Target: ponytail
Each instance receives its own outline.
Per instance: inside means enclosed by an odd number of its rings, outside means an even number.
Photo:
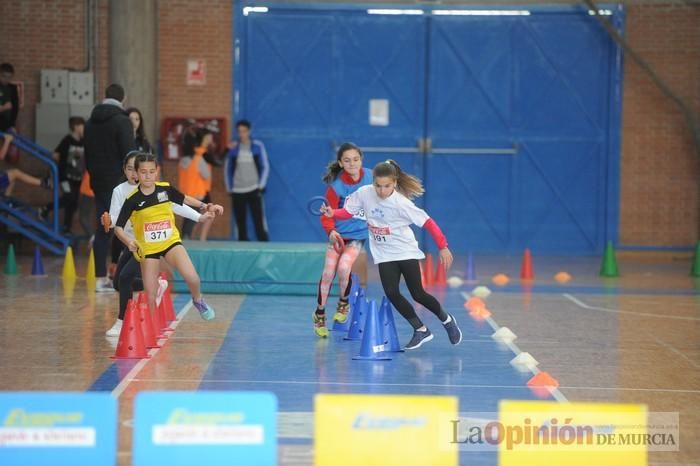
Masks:
[[[389,159],[376,165],[373,170],[373,177],[389,177],[395,180],[397,184],[396,190],[408,198],[413,199],[422,195],[425,191],[421,182],[418,178],[403,171],[396,161]]]
[[[338,149],[336,155],[336,159],[328,164],[326,171],[322,177],[323,182],[329,184],[336,180],[342,170],[343,170],[340,164],[340,160],[341,160],[344,153],[349,150],[356,150],[360,155],[363,159],[363,153],[359,147],[352,143],[346,142],[341,145]]]

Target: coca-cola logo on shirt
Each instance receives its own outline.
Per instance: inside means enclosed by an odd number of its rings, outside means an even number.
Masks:
[[[389,227],[377,227],[372,225],[368,225],[368,227],[371,233],[377,235],[390,235],[391,231]]]
[[[163,220],[165,221],[149,223],[145,224],[145,230],[146,232],[162,230],[169,229],[171,228],[171,224],[170,220]]]

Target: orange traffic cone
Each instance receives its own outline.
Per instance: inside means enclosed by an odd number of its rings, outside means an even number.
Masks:
[[[526,384],[530,387],[544,387],[555,388],[559,387],[559,382],[555,379],[548,373],[542,371],[533,376]]]
[[[521,269],[521,280],[534,280],[535,279],[532,263],[532,259],[530,250],[526,248],[523,255],[523,259]]]
[[[479,298],[474,296],[475,297],[471,297],[465,302],[464,306],[468,311],[473,312],[477,310],[478,309],[485,308],[485,304],[482,299]]]
[[[485,307],[481,307],[479,308],[475,308],[472,312],[471,310],[469,315],[474,319],[477,320],[484,320],[491,316],[493,314]]]
[[[136,305],[138,309],[139,313],[141,327],[144,337],[144,341],[147,348],[161,348],[158,344],[156,336],[157,334],[151,313],[148,307],[147,300],[145,292],[139,293],[138,301]]]
[[[127,307],[122,328],[120,334],[115,353],[113,359],[138,359],[149,358],[142,331],[139,318],[136,307],[131,299]]]
[[[446,269],[445,264],[438,259],[436,265],[435,275],[433,284],[436,286],[443,287],[447,287],[446,276]]]
[[[433,285],[432,279],[433,263],[433,259],[431,254],[427,254],[425,260],[423,268],[423,284],[425,288],[429,287]]]

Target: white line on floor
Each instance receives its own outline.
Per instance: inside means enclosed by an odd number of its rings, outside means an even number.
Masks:
[[[350,382],[324,382],[317,380],[309,380],[305,381],[293,380],[258,380],[236,379],[212,379],[160,378],[146,379],[132,378],[131,382],[162,383],[174,382],[177,383],[183,383],[242,384],[263,384],[318,385],[357,386],[395,386],[418,387],[459,388],[484,388],[491,389],[495,388],[516,389],[525,388],[521,385],[492,385],[458,384],[400,383]],[[609,387],[567,386],[560,386],[565,389],[587,390],[632,391],[667,392],[672,393],[700,393],[700,390],[681,389],[647,388]],[[565,398],[561,401],[567,401]]]
[[[684,359],[696,368],[700,369],[700,365],[699,365],[694,361],[679,350],[674,347],[670,344],[663,341],[654,335],[650,335],[659,345],[669,350],[678,355]]]
[[[562,392],[557,388],[551,388],[547,388],[554,399],[560,402],[568,402],[568,400]],[[506,346],[511,350],[516,357],[522,352],[520,348],[512,341],[510,342],[505,342]],[[496,333],[500,328],[499,324],[490,316],[489,316],[484,319],[492,328]],[[527,367],[533,375],[536,375],[541,371],[535,366]],[[467,300],[472,296],[466,292],[462,292],[462,295],[465,300]]]
[[[135,380],[135,377],[158,352],[161,348],[155,348],[150,350],[148,354],[151,357],[147,359],[141,359],[127,374],[114,389],[112,392],[112,396],[117,399],[118,399],[125,390],[131,381]],[[190,300],[177,315],[177,321],[170,323],[170,328],[175,329],[186,315],[192,306],[192,301]]]
[[[662,313],[646,313],[601,307],[595,306],[591,306],[585,303],[571,295],[564,292],[562,295],[580,307],[590,310],[595,310],[603,312],[623,314],[634,315],[642,317],[646,317],[677,320],[700,321],[700,318],[683,316],[669,315]]]

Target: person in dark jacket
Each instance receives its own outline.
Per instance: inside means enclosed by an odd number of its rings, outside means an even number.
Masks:
[[[2,63],[0,66],[0,131],[6,132],[14,130],[19,109],[19,94],[17,85],[11,82],[14,75],[14,67],[8,63]]]
[[[123,87],[117,84],[111,84],[106,88],[105,100],[94,108],[85,126],[84,139],[86,168],[89,173],[91,187],[95,195],[96,226],[94,243],[96,291],[114,291],[107,278],[106,261],[109,236],[105,231],[101,223],[102,214],[109,211],[110,201],[113,188],[124,181],[122,162],[127,153],[136,149],[132,124],[127,113],[124,109],[125,93]]]

